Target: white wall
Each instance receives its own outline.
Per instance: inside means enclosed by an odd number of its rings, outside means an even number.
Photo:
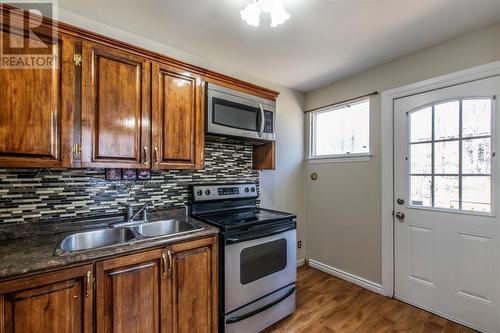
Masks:
[[[371,145],[373,156],[369,162],[360,162],[325,164],[305,164],[307,236],[307,257],[359,276],[377,283],[381,282],[381,143],[380,127],[381,123],[381,108],[380,95],[372,98],[371,105]],[[332,84],[305,94],[305,110],[376,91],[382,91],[494,61],[500,60],[500,24],[468,34]],[[317,181],[311,181],[309,177],[311,172],[317,172],[319,177]]]
[[[304,188],[302,178],[303,174],[304,146],[304,139],[303,94],[294,91],[285,87],[251,76],[242,69],[237,73],[229,71],[221,64],[211,60],[179,50],[170,46],[156,42],[98,22],[92,19],[80,16],[70,11],[59,8],[59,20],[88,30],[158,52],[192,64],[216,71],[259,85],[281,92],[277,101],[277,152],[276,171],[262,171],[261,176],[261,198],[262,206],[268,208],[288,211],[298,215],[298,239],[305,239],[305,211],[303,199]],[[298,253],[299,260],[304,257],[304,247]],[[134,17],[134,13],[126,13],[120,12],[119,14]]]

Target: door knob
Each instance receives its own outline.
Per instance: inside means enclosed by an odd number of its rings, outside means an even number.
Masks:
[[[402,212],[397,212],[395,216],[401,221],[404,220],[405,216],[406,215]]]

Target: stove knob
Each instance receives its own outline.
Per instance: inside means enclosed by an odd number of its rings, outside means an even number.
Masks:
[[[198,190],[197,193],[198,196],[202,196],[203,195],[203,191],[202,190]]]
[[[206,192],[205,193],[207,196],[210,195],[211,191],[208,189],[204,191]]]
[[[244,191],[247,193],[249,192],[249,188],[247,186]]]
[[[255,188],[253,186],[251,189],[251,192],[255,192]]]

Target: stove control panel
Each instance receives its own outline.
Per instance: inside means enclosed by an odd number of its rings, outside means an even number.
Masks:
[[[192,194],[194,202],[200,201],[223,200],[228,199],[251,198],[256,198],[258,195],[257,191],[257,187],[255,183],[235,183],[231,184],[220,184],[192,185]]]

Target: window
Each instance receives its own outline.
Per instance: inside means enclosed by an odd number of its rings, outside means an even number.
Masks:
[[[442,209],[470,211],[488,213],[492,211],[491,189],[492,185],[491,165],[492,161],[492,110],[493,104],[491,98],[473,98],[448,101],[437,104],[430,105],[409,113],[409,177],[411,206],[433,207]]]
[[[369,129],[370,125],[370,99],[364,99],[343,106],[311,112],[309,115],[310,119],[310,150],[309,159],[330,158],[343,158],[350,157],[369,156],[370,152],[369,141],[370,133]]]

